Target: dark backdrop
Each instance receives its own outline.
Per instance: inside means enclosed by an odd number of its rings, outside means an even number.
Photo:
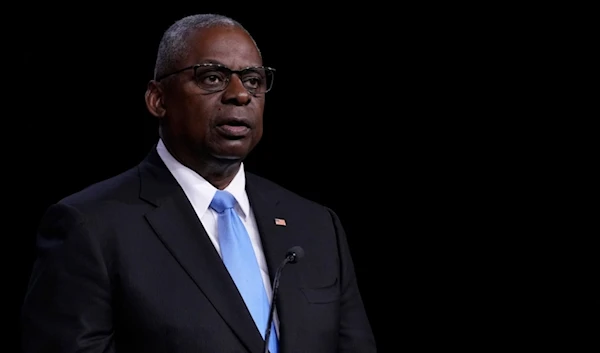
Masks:
[[[81,4],[80,8],[39,7],[25,10],[27,30],[12,28],[17,35],[18,63],[12,69],[17,78],[11,88],[19,103],[17,112],[11,114],[11,129],[4,135],[11,143],[6,153],[12,162],[6,174],[19,186],[9,188],[15,195],[10,218],[19,217],[17,237],[10,239],[17,261],[10,265],[17,284],[11,291],[17,296],[10,306],[11,327],[18,333],[17,317],[34,256],[33,247],[36,228],[42,214],[50,204],[88,185],[119,173],[137,164],[157,141],[157,121],[146,110],[144,100],[146,84],[151,77],[158,43],[164,30],[181,16],[201,12],[214,12],[229,15],[243,23],[258,43],[267,65],[277,68],[274,90],[267,97],[264,138],[247,162],[247,169],[268,178],[308,198],[326,205],[337,211],[346,227],[366,305],[376,333],[381,336],[382,324],[377,318],[377,290],[380,244],[375,240],[374,227],[387,228],[390,224],[368,210],[373,200],[396,188],[396,172],[386,175],[381,164],[370,159],[381,147],[373,147],[377,134],[386,139],[397,138],[388,123],[396,118],[391,116],[379,122],[373,122],[378,106],[368,103],[366,96],[375,94],[370,69],[356,61],[377,61],[368,46],[376,45],[362,38],[362,26],[343,28],[352,24],[336,16],[303,9],[279,7],[279,11],[237,9],[224,6],[162,6],[152,10],[126,10],[114,7],[100,8]],[[380,235],[390,239],[398,235],[391,232]],[[399,161],[391,161],[390,165],[397,169]],[[17,335],[10,338],[17,344]],[[385,101],[395,97],[381,97]]]
[[[546,156],[532,140],[540,131],[523,116],[533,112],[520,106],[532,99],[533,75],[515,75],[517,66],[536,67],[527,58],[532,41],[509,32],[519,21],[511,17],[494,18],[492,9],[481,9],[473,16],[473,8],[405,5],[393,8],[359,5],[327,9],[302,3],[223,5],[162,4],[126,9],[118,5],[81,4],[69,6],[23,4],[5,13],[4,74],[3,146],[5,278],[9,279],[6,342],[18,344],[18,315],[32,263],[35,231],[43,211],[52,203],[92,183],[107,178],[138,164],[157,140],[156,120],[145,110],[144,95],[147,81],[151,78],[157,46],[163,31],[181,16],[203,12],[219,12],[241,21],[256,38],[267,65],[277,68],[274,90],[267,97],[264,138],[247,162],[247,168],[336,211],[346,227],[365,303],[381,352],[418,351],[441,348],[482,349],[511,346],[532,335],[532,323],[550,314],[539,306],[539,292],[530,290],[542,279],[543,267],[532,261],[532,254],[540,253],[535,231],[544,222],[552,227],[557,219],[538,218],[538,205],[551,199],[538,172]]]

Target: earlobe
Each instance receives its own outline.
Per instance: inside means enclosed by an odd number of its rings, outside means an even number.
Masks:
[[[159,83],[153,80],[148,83],[147,89],[145,95],[145,100],[148,111],[153,115],[160,118],[164,116],[166,112],[164,105],[163,97],[163,93]]]

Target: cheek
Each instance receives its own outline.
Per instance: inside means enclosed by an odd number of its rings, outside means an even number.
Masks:
[[[261,124],[260,126],[256,126],[256,127],[253,132],[254,140],[257,141],[261,139],[263,134],[263,129]]]
[[[183,106],[185,110],[185,114],[187,122],[188,127],[195,130],[205,130],[209,127],[214,116],[214,106],[204,102],[200,102],[192,99],[191,101],[185,102]]]
[[[198,109],[192,109],[189,105],[186,108],[171,112],[167,119],[168,119],[168,124],[175,135],[180,136],[187,140],[196,140],[198,139],[203,140],[207,138],[210,133],[210,122],[205,117],[206,112]]]

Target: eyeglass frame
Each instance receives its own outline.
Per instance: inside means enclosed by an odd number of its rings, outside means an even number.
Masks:
[[[235,74],[241,78],[241,74],[248,70],[256,69],[260,69],[271,72],[272,79],[270,80],[274,82],[274,76],[276,69],[271,67],[265,66],[251,66],[245,67],[239,70],[233,70],[226,66],[221,64],[211,63],[202,63],[198,64],[195,64],[175,71],[161,76],[155,79],[155,81],[159,82],[166,78],[180,73],[188,70],[193,69],[194,71],[194,80],[199,88],[206,90],[200,86],[196,79],[196,70],[200,67],[214,67],[228,70],[230,73],[228,76],[229,78],[225,86],[221,89],[214,91],[205,90],[210,93],[215,93],[223,91],[228,87],[231,81],[232,74]],[[264,94],[268,92],[272,89],[273,82],[271,83],[270,87],[260,94]],[[244,86],[247,91],[253,95],[257,95],[249,89]]]

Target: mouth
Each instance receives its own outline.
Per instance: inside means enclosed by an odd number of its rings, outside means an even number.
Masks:
[[[217,126],[217,130],[225,137],[233,139],[237,139],[245,137],[250,132],[251,128],[250,124],[248,123],[247,119],[231,117],[232,118],[225,118],[218,122]]]

